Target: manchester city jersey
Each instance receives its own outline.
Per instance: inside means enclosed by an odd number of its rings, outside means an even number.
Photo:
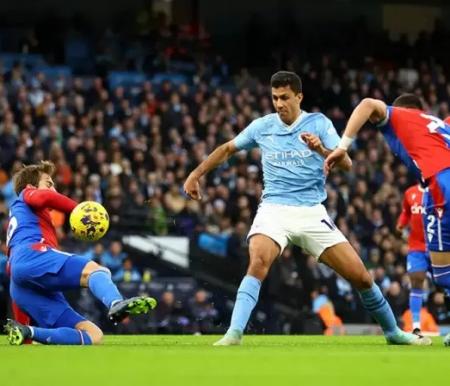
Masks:
[[[304,133],[310,133],[319,137],[323,146],[330,150],[336,149],[340,139],[331,121],[321,113],[309,113],[302,111],[297,120],[289,126],[282,122],[277,113],[267,115],[255,120],[240,133],[234,140],[235,145],[239,150],[257,147],[261,148],[264,185],[262,201],[278,204],[300,206],[312,206],[322,202],[326,199],[325,180],[323,169],[324,158],[316,152],[310,150],[300,135]]]

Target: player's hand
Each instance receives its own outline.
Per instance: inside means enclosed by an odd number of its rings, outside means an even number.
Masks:
[[[184,184],[183,188],[185,193],[191,198],[195,200],[201,200],[200,187],[199,181],[197,177],[191,173],[188,177]]]
[[[325,150],[319,137],[313,134],[309,133],[302,133],[301,136],[302,140],[306,143],[310,150],[317,152],[322,155],[323,155],[323,151]]]
[[[338,148],[337,148],[331,152],[326,158],[324,162],[324,171],[327,176],[328,174],[333,167],[342,160],[343,160],[346,154],[346,151],[342,149]]]
[[[405,226],[403,226],[399,224],[396,225],[396,230],[399,235],[402,235],[404,227]]]

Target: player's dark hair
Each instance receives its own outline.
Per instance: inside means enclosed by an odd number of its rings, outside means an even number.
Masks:
[[[410,93],[405,93],[396,98],[393,103],[393,106],[397,107],[401,107],[414,109],[418,109],[423,110],[424,108],[422,101],[417,95]]]
[[[290,86],[294,93],[297,94],[302,92],[302,82],[300,78],[296,73],[288,71],[279,71],[272,75],[271,80],[271,87],[276,88]]]
[[[41,161],[41,164],[36,164],[25,166],[14,174],[13,178],[14,190],[18,196],[24,188],[29,184],[36,187],[38,186],[40,179],[42,174],[47,174],[53,176],[56,169],[54,164],[49,161]]]

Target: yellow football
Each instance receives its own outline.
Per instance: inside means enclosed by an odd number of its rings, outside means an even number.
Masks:
[[[70,226],[73,233],[76,238],[85,241],[97,241],[105,235],[109,227],[109,216],[105,208],[99,203],[92,201],[85,201],[78,204],[71,213],[70,218]]]

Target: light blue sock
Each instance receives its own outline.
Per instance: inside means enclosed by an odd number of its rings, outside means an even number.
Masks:
[[[88,285],[90,289],[94,296],[102,302],[108,309],[111,307],[112,303],[118,300],[123,300],[123,298],[116,286],[113,282],[109,273],[105,271],[100,270],[92,273],[89,277],[88,281]]]
[[[64,327],[52,329],[43,328],[35,327],[30,327],[33,335],[32,339],[43,344],[62,345],[91,345],[92,343],[90,336],[84,331],[79,330],[71,328]]]
[[[423,289],[413,288],[412,288],[410,292],[409,299],[409,306],[412,314],[413,324],[413,329],[415,328],[414,324],[419,324],[420,326],[420,312],[422,307],[423,299]]]
[[[254,277],[247,274],[243,279],[238,290],[236,300],[233,311],[230,326],[228,331],[238,331],[242,334],[247,324],[253,309],[257,303],[261,286],[261,281]]]
[[[381,291],[378,286],[374,283],[370,289],[360,291],[359,293],[363,304],[366,310],[369,311],[374,318],[380,325],[385,335],[389,337],[398,333],[399,329],[394,315],[390,306],[384,297]]]

